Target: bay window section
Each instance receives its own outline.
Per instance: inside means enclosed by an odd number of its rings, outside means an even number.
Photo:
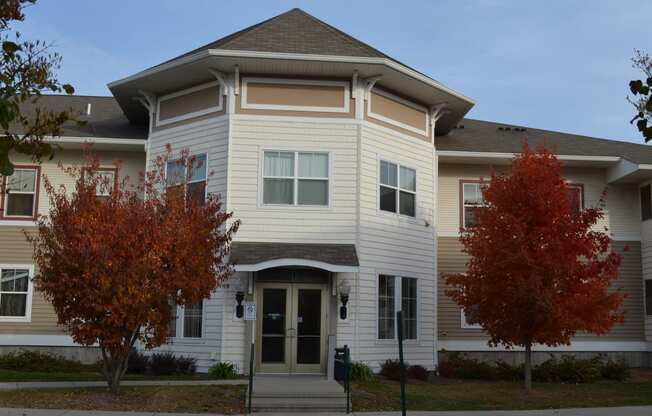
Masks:
[[[263,204],[270,205],[329,206],[329,153],[314,152],[264,151],[263,160]]]
[[[207,154],[200,154],[198,155],[190,156],[187,161],[187,166],[180,160],[167,161],[166,172],[166,186],[168,190],[174,191],[185,192],[185,196],[187,200],[194,200],[200,205],[205,204],[206,193],[207,171]]]
[[[38,168],[16,168],[12,175],[4,178],[5,183],[4,202],[4,218],[33,218],[36,216],[37,204]]]
[[[415,217],[416,213],[416,170],[393,163],[380,160],[380,167],[379,194],[379,208],[383,211],[395,213],[406,216]]]

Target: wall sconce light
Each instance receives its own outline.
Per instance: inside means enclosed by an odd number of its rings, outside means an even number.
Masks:
[[[347,304],[349,300],[350,288],[351,290],[349,283],[344,279],[339,286],[339,290],[340,300],[342,305],[340,308],[340,319],[344,320],[347,319]]]
[[[244,307],[242,303],[244,299],[244,292],[242,291],[237,291],[235,296],[237,304],[236,307],[236,318],[241,319],[243,318],[244,314]]]

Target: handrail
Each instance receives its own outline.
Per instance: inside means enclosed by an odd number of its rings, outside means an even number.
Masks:
[[[334,361],[336,361],[342,364],[344,371],[343,384],[344,391],[346,394],[346,412],[347,414],[351,413],[351,379],[350,381],[351,371],[350,372],[351,365],[350,350],[347,344],[342,348],[335,348],[336,353]]]

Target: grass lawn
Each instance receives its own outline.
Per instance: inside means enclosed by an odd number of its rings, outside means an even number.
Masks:
[[[123,387],[121,395],[116,398],[104,388],[32,390],[0,391],[0,407],[9,407],[90,410],[122,411],[165,412],[209,413],[235,414],[244,412],[244,386],[172,386],[148,387]]]
[[[467,410],[514,410],[560,408],[622,406],[652,405],[652,379],[635,375],[630,382],[602,382],[573,385],[557,383],[534,383],[532,393],[528,396],[524,394],[521,383],[504,382],[452,381],[447,384],[434,384],[428,383],[410,384],[406,386],[408,410],[421,411]],[[400,410],[400,387],[398,383],[390,382],[381,382],[373,384],[352,384],[353,411],[379,411]]]
[[[96,371],[80,372],[32,372],[8,370],[0,369],[0,382],[41,381],[103,381],[105,380],[102,374]],[[134,374],[127,374],[122,380],[195,380],[208,379],[207,374],[183,375],[161,376]]]

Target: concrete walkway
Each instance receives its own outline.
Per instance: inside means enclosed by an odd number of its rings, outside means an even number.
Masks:
[[[513,411],[433,412],[408,412],[408,416],[647,416],[652,415],[652,406],[644,407],[622,407],[600,408],[525,411]],[[210,414],[168,413],[134,412],[121,412],[87,411],[31,409],[16,409],[0,408],[0,416],[118,416],[210,416]],[[357,412],[350,414],[356,416],[398,416],[401,412]],[[311,416],[341,416],[345,413],[310,413]],[[265,416],[287,416],[287,413],[264,413]]]
[[[85,381],[69,382],[63,381],[61,382],[4,382],[0,383],[0,390],[41,389],[52,389],[98,387],[107,387],[106,381]],[[179,386],[216,385],[247,385],[248,381],[245,379],[239,379],[237,380],[126,380],[121,382],[121,386]]]

